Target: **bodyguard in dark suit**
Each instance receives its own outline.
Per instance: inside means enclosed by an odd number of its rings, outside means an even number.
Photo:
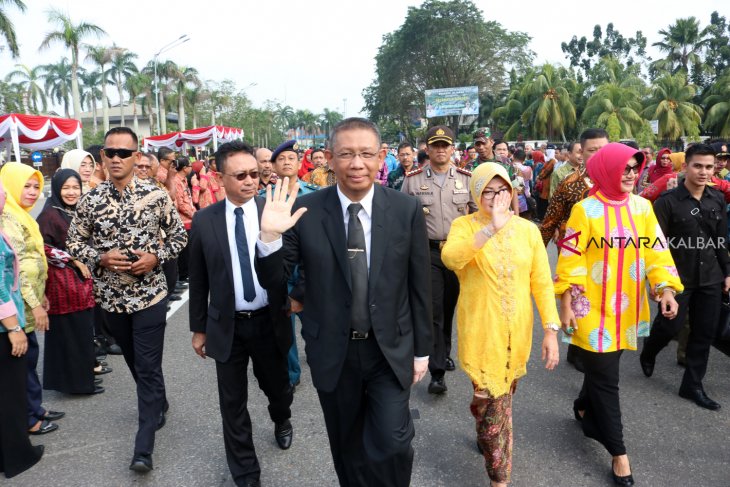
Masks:
[[[414,430],[409,408],[410,387],[425,375],[432,345],[430,280],[428,244],[423,213],[416,199],[373,183],[385,156],[377,126],[365,119],[345,119],[334,128],[326,156],[337,177],[338,184],[297,199],[293,216],[294,190],[287,196],[279,181],[273,193],[269,192],[261,223],[261,234],[258,247],[257,271],[265,287],[284,286],[293,266],[298,265],[306,277],[303,295],[291,296],[303,303],[302,330],[307,358],[323,411],[336,472],[342,486],[409,486],[413,459],[412,441]]]
[[[290,421],[292,397],[287,370],[287,354],[292,341],[290,322],[287,316],[287,292],[285,283],[262,285],[252,264],[264,200],[255,196],[258,190],[258,166],[251,147],[241,141],[222,144],[216,153],[216,164],[226,190],[226,199],[196,213],[192,225],[190,241],[190,327],[193,334],[192,342],[195,352],[204,358],[208,355],[215,359],[226,456],[235,483],[239,486],[259,486],[260,469],[253,445],[251,420],[247,408],[247,366],[250,358],[259,385],[269,400],[269,414],[275,425],[275,437],[280,449],[290,448],[293,433]]]

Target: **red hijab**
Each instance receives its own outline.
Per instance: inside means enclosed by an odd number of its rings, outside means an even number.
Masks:
[[[535,165],[535,166],[539,163],[545,163],[545,160],[544,155],[541,151],[537,150],[533,150],[532,154],[532,158]]]
[[[666,167],[662,167],[661,162],[661,157],[665,154],[671,154],[671,150],[667,148],[664,148],[657,152],[656,162],[653,166],[649,168],[648,177],[649,183],[653,183],[660,178],[668,174],[674,173],[673,165],[670,160],[670,163]]]
[[[311,161],[310,156],[313,151],[314,150],[310,148],[305,152],[301,162],[301,165],[297,176],[301,179],[309,172],[313,171],[314,167]]]
[[[639,175],[645,161],[645,155],[641,152],[626,145],[619,143],[609,143],[594,154],[586,163],[588,173],[594,185],[588,194],[592,195],[599,191],[607,198],[611,200],[618,201],[624,200],[628,193],[624,193],[621,188],[621,180],[628,162],[632,157],[636,159],[640,167]]]

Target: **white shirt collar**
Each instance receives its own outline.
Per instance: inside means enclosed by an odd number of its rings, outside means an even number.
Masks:
[[[362,205],[363,209],[370,218],[372,217],[372,207],[374,195],[374,184],[373,184],[367,194],[358,202]],[[341,204],[343,213],[346,216],[348,213],[348,208],[350,204],[355,202],[351,200],[341,192],[338,184],[336,187],[337,194]]]
[[[244,215],[258,215],[258,209],[255,201],[255,197],[253,197],[242,205],[239,206],[243,209]],[[230,199],[226,198],[226,212],[233,214],[235,209],[239,207],[233,203]]]

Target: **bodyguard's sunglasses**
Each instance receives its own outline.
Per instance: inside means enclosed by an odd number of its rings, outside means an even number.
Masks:
[[[137,150],[126,149],[106,148],[102,149],[107,158],[111,159],[117,156],[121,159],[126,159],[132,156]]]
[[[259,178],[259,172],[254,170],[255,171],[251,171],[247,172],[245,171],[233,174],[225,173],[224,174],[228,176],[232,177],[239,181],[243,181],[248,177],[250,176],[253,180],[255,180]]]

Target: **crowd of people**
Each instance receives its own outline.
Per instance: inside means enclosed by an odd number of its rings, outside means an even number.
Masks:
[[[568,144],[515,144],[493,137],[489,127],[475,130],[472,145],[457,151],[453,130],[445,126],[431,127],[420,145],[402,142],[392,150],[371,121],[351,117],[334,126],[327,147],[303,149],[292,139],[271,150],[237,141],[224,144],[209,158],[172,151],[140,152],[136,133],[123,126],[108,131],[103,146],[68,151],[52,179],[50,196],[36,220],[29,213],[43,193],[44,178],[35,168],[18,162],[7,162],[0,171],[0,261],[3,271],[0,293],[0,382],[9,399],[0,403],[0,465],[9,478],[38,463],[45,449],[30,444],[29,436],[55,432],[64,413],[43,407],[43,389],[88,396],[105,392],[98,376],[110,372],[104,353],[121,353],[136,385],[139,422],[130,469],[143,474],[151,470],[156,431],[165,425],[169,404],[161,366],[167,310],[188,291],[192,348],[198,356],[215,360],[226,459],[236,486],[260,486],[260,472],[248,409],[248,362],[266,398],[276,444],[285,451],[294,441],[291,406],[301,376],[295,317],[299,318],[309,366],[325,420],[335,471],[341,486],[410,485],[414,429],[409,406],[411,386],[429,375],[428,392],[437,396],[448,392],[447,373],[460,366],[474,386],[469,408],[475,420],[476,440],[492,486],[509,484],[512,466],[512,400],[525,373],[532,345],[534,297],[544,333],[540,351],[547,370],[559,364],[559,331],[568,345],[567,360],[583,373],[583,384],[572,410],[585,435],[600,442],[611,456],[611,473],[617,486],[635,483],[624,440],[619,397],[619,368],[622,352],[641,350],[637,365],[651,378],[657,355],[679,335],[678,356],[686,367],[678,394],[709,410],[721,409],[702,387],[710,349],[719,328],[722,293],[730,291],[728,147],[724,141],[691,144],[682,152],[611,142],[603,129],[589,129]],[[558,247],[557,269],[552,276],[546,248],[552,240]],[[45,333],[42,382],[37,372],[40,351],[36,332]],[[452,355],[452,323],[457,322],[458,358]],[[658,311],[652,323],[649,300],[657,302]]]

